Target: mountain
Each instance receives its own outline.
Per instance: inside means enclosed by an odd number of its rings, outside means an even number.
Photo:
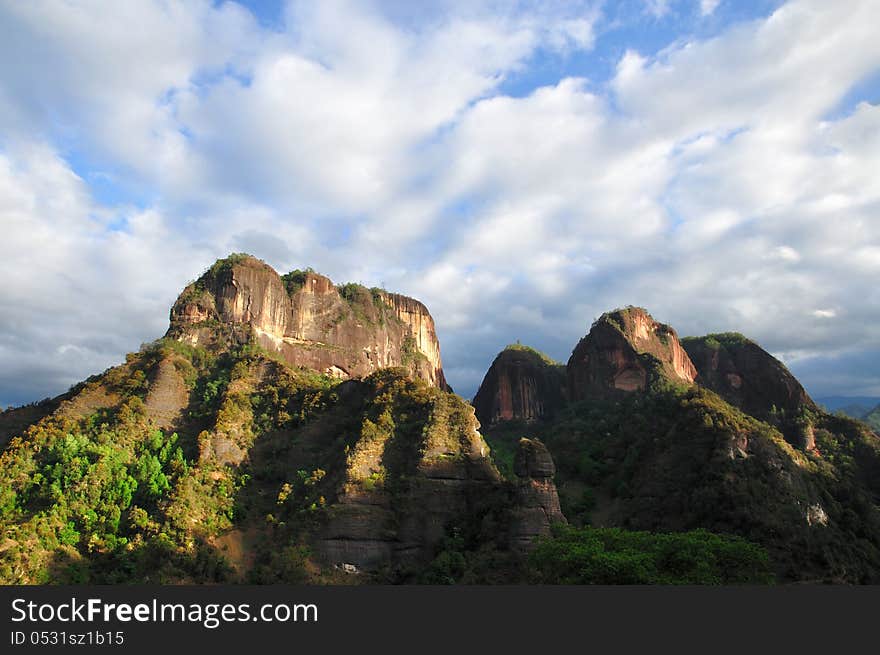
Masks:
[[[0,412],[0,581],[7,583],[665,583],[709,584],[805,581],[880,582],[880,442],[864,424],[819,409],[769,354],[719,343],[716,367],[710,338],[681,343],[674,330],[635,306],[603,314],[580,341],[565,367],[518,343],[495,358],[472,405],[448,390],[433,320],[421,302],[382,290],[339,284],[308,269],[281,276],[253,256],[235,255],[215,263],[174,302],[166,335],[55,399]]]
[[[725,333],[683,339],[683,346],[697,367],[699,384],[717,393],[729,403],[758,419],[775,425],[796,445],[809,449],[815,448],[815,439],[808,415],[818,412],[819,408],[808,395],[803,387],[784,365],[757,344],[738,333]]]
[[[0,458],[0,579],[4,582],[254,582],[451,581],[466,575],[448,570],[448,561],[475,552],[467,574],[480,581],[519,575],[530,543],[562,521],[549,454],[537,440],[522,440],[516,476],[501,476],[479,431],[473,407],[447,390],[432,318],[422,303],[404,296],[354,285],[337,286],[311,270],[282,276],[254,257],[235,255],[216,263],[182,293],[170,312],[170,327],[165,337],[127,356],[125,362],[85,381],[58,398],[0,413],[0,432],[7,440]]]
[[[628,307],[604,314],[593,324],[588,334],[575,347],[567,366],[569,392],[573,400],[582,400],[591,397],[648,389],[663,381],[690,384],[698,374],[680,343],[674,330],[668,326],[657,322],[642,308]]]
[[[654,320],[644,309],[630,307],[603,314],[575,347],[567,365],[566,385],[559,395],[555,414],[528,422],[515,415],[484,426],[483,432],[502,470],[514,456],[513,449],[522,435],[540,438],[559,466],[556,478],[563,513],[574,526],[676,533],[696,529],[741,536],[768,549],[778,581],[879,582],[880,576],[880,439],[861,423],[829,414],[817,406],[785,367],[755,343],[739,335],[729,334],[679,340],[673,329]],[[487,375],[477,397],[494,397],[496,378]]]
[[[819,403],[830,411],[863,421],[876,433],[880,434],[880,399],[873,397],[828,397],[819,399]]]
[[[854,418],[859,418],[867,413],[880,403],[880,397],[852,396],[828,396],[815,399],[826,410],[830,412],[843,411]]]
[[[499,421],[514,419],[532,420],[552,415],[564,402],[565,368],[538,351],[518,344],[508,346],[500,352],[491,365],[473,401],[477,417],[481,424],[488,426]]]
[[[196,346],[216,346],[219,341],[229,344],[253,334],[258,344],[294,366],[304,366],[342,379],[366,375],[381,368],[401,365],[436,386],[447,390],[433,319],[425,306],[412,298],[355,284],[336,286],[328,278],[310,270],[291,272],[282,277],[266,264],[249,255],[233,255],[219,261],[195,282],[186,287],[172,308],[170,326],[166,336]]]

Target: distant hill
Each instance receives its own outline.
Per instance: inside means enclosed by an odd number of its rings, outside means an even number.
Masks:
[[[817,402],[830,412],[841,411],[855,418],[861,418],[877,406],[880,405],[880,397],[852,396],[826,396],[815,398]]]
[[[826,397],[818,400],[830,412],[840,413],[863,422],[870,426],[876,433],[880,434],[880,397]]]

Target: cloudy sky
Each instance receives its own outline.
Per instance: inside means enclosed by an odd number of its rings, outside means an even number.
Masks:
[[[169,307],[183,286],[228,252],[249,251],[281,271],[310,266],[341,282],[349,280],[400,291],[426,301],[437,323],[447,375],[456,390],[470,397],[497,350],[518,338],[563,361],[599,313],[625,304],[642,305],[683,334],[741,330],[787,362],[814,395],[880,395],[880,38],[880,4],[874,0],[653,0],[566,2],[493,1],[383,2],[34,1],[0,0],[0,406],[56,395],[165,332]]]

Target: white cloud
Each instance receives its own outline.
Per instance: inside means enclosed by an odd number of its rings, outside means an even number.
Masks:
[[[773,250],[773,255],[778,259],[789,262],[796,262],[801,259],[800,254],[794,249],[788,246],[779,246]]]
[[[97,159],[106,159],[133,170],[151,180],[187,184],[194,181],[186,159],[185,137],[179,133],[174,114],[174,94],[189,87],[195,72],[234,66],[246,55],[247,41],[254,38],[256,25],[248,13],[232,2],[215,7],[206,0],[187,2],[172,0],[168,2],[106,3],[91,1],[76,3],[42,1],[4,4],[0,26],[0,118],[3,126],[89,148]]]
[[[656,18],[660,18],[669,13],[671,4],[670,0],[644,0],[645,10]]]
[[[127,231],[107,232],[107,226],[119,218],[91,202],[85,183],[73,173],[51,148],[43,144],[22,144],[0,155],[0,218],[3,228],[0,257],[3,263],[2,324],[0,343],[0,402],[33,400],[50,392],[61,392],[69,385],[119,360],[120,354],[160,335],[165,330],[168,304],[174,298],[171,290],[190,268],[192,251],[169,237],[164,220],[153,212],[126,212]]]
[[[714,13],[714,12],[720,3],[720,0],[700,0],[700,12],[703,17],[708,16]]]
[[[765,19],[731,25],[710,40],[679,40],[655,56],[639,52],[637,42],[611,54],[612,79],[605,85],[571,55],[604,46],[595,6],[451,3],[432,6],[429,16],[390,17],[405,4],[289,3],[278,30],[261,29],[245,9],[228,2],[110,4],[16,3],[0,8],[0,270],[8,283],[0,289],[4,340],[0,342],[0,403],[22,377],[44,381],[14,398],[53,391],[106,365],[165,329],[168,307],[181,286],[225,251],[248,249],[280,269],[311,265],[333,276],[402,290],[426,301],[436,318],[451,381],[465,392],[473,391],[475,360],[490,362],[495,350],[519,337],[563,360],[594,317],[615,306],[641,303],[685,334],[739,329],[775,352],[799,352],[808,380],[822,380],[815,362],[852,366],[839,347],[879,351],[877,275],[880,271],[880,107],[864,102],[846,112],[838,107],[851,88],[880,67],[876,2],[829,3],[817,1],[790,2]],[[505,80],[530,71],[538,55],[565,63],[563,73],[519,98],[501,94]],[[137,203],[97,200],[93,181],[102,175],[138,199]],[[51,370],[36,372],[48,352],[55,353]],[[669,11],[666,2],[652,5],[656,16]],[[99,174],[80,180],[80,167]],[[701,2],[703,15],[718,4]]]

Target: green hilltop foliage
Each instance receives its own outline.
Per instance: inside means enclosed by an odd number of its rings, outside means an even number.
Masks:
[[[206,271],[206,275],[214,277],[231,270],[236,265],[244,262],[250,259],[257,259],[248,253],[233,253],[228,256],[218,260]],[[263,260],[257,260],[264,264]]]
[[[552,536],[539,539],[529,558],[531,581],[542,584],[616,584],[695,585],[769,584],[775,582],[766,550],[737,537],[725,537],[702,530],[677,533],[655,533],[608,528],[575,527],[556,525]]]
[[[341,298],[345,300],[355,318],[364,325],[384,325],[387,319],[397,320],[396,315],[392,318],[388,308],[382,298],[383,290],[377,287],[369,288],[359,283],[350,282],[337,285],[337,290]]]
[[[306,278],[309,273],[316,273],[312,268],[307,268],[304,270],[296,269],[281,276],[281,278],[289,295],[292,296],[305,285]]]
[[[565,367],[562,363],[556,361],[544,353],[531,347],[518,342],[514,344],[509,344],[503,349],[506,351],[513,351],[529,353],[540,359],[545,364],[549,366],[560,367]]]
[[[692,341],[702,341],[707,346],[713,349],[717,349],[721,347],[730,348],[739,345],[743,345],[753,342],[739,332],[726,332],[724,333],[715,333],[706,335],[703,337],[696,337],[690,336],[681,338],[682,344]]]

